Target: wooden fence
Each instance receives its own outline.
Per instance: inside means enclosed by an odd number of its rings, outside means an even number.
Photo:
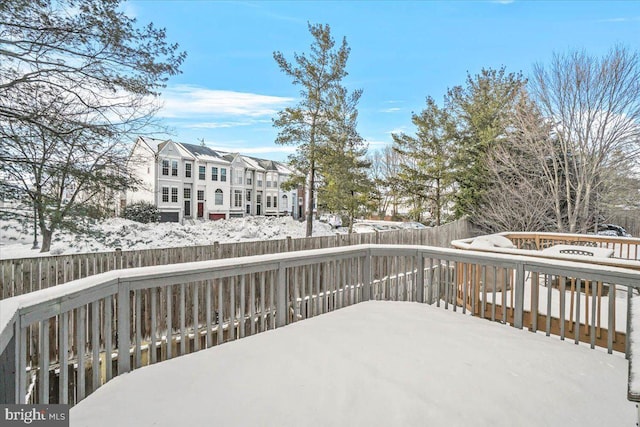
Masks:
[[[277,240],[224,243],[215,242],[211,245],[139,250],[123,250],[43,257],[0,260],[0,300],[72,281],[78,279],[113,270],[230,258],[244,256],[261,255],[363,244],[383,244],[426,245],[442,247],[449,247],[451,241],[471,237],[479,233],[467,219],[462,219],[439,227],[423,229],[413,229],[370,233],[338,234],[334,236],[325,236],[305,238],[289,238]]]

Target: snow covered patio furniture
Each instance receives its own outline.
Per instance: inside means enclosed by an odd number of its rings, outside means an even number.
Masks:
[[[465,399],[465,406],[477,392],[489,381],[474,371],[483,370],[482,356],[504,330],[533,339],[546,339],[540,334],[529,334],[524,328],[607,349],[611,355],[554,339],[555,343],[578,352],[571,359],[577,367],[579,359],[597,357],[621,358],[627,350],[627,298],[602,298],[602,312],[597,311],[596,296],[599,283],[618,290],[618,295],[630,295],[629,289],[640,288],[640,270],[537,257],[411,245],[360,245],[344,247],[117,270],[0,301],[0,372],[0,402],[81,404],[86,397],[109,388],[145,372],[158,372],[159,362],[186,363],[189,352],[202,359],[213,353],[199,351],[213,347],[217,354],[233,351],[250,336],[267,345],[267,353],[276,352],[278,343],[267,339],[288,331],[337,319],[340,327],[329,321],[327,331],[303,333],[306,338],[275,357],[292,368],[301,360],[310,375],[314,370],[301,351],[313,348],[322,355],[324,341],[345,331],[354,344],[373,334],[361,351],[333,349],[334,358],[325,363],[354,363],[354,377],[345,377],[370,389],[371,382],[388,383],[406,376],[406,371],[442,373],[467,372],[469,390],[457,385],[439,394],[424,395],[413,383],[397,382],[406,399],[390,402],[390,415],[413,401],[422,412],[406,422],[438,420],[445,416],[467,423],[466,412],[446,405],[443,398]],[[540,288],[541,278],[548,275],[577,278],[589,283],[590,294],[579,295],[571,304],[562,289]],[[384,306],[403,307],[353,330],[349,313],[366,318],[371,315],[359,311],[372,300],[385,301]],[[512,280],[510,290],[478,293],[478,278],[500,267]],[[473,332],[480,341],[465,350],[443,341],[436,345],[436,334],[455,338],[448,325],[459,325],[462,346],[469,329],[491,327]],[[394,368],[365,369],[372,377],[361,381],[360,366],[367,368],[377,360],[372,346],[387,348],[398,363]],[[576,401],[604,399],[598,393],[585,393],[578,388],[565,399],[562,415],[569,421],[577,410]],[[315,410],[341,415],[346,408],[367,406],[343,393],[333,412],[319,403]],[[438,331],[423,335],[411,325],[427,321],[411,313],[420,309]],[[451,346],[453,352],[441,363],[424,352],[418,343],[447,355],[444,347]],[[249,377],[241,373],[236,382],[209,383],[208,387],[231,391]],[[508,406],[528,411],[519,392],[503,397]],[[506,377],[521,378],[538,369],[523,358],[521,365],[529,373],[508,369]],[[217,403],[209,400],[203,405],[180,401],[173,408],[202,406],[212,412]],[[431,412],[431,398],[444,404],[446,416]],[[296,373],[292,384],[302,387],[309,378]],[[186,375],[182,380],[184,395],[195,381]],[[510,328],[472,318],[469,314],[508,324]],[[509,357],[516,363],[519,355],[503,350],[503,365]],[[378,373],[395,369],[398,374],[378,378]],[[240,410],[247,410],[247,399],[237,399]],[[322,375],[323,379],[335,379],[341,387],[344,378]],[[519,348],[519,338],[503,346]],[[266,384],[262,397],[278,385]],[[297,424],[307,424],[307,418],[292,420]],[[400,350],[409,360],[394,356]],[[600,362],[595,370],[610,368]],[[280,412],[266,417],[280,419]],[[468,355],[460,360],[450,355]],[[313,411],[304,413],[313,421]],[[216,346],[238,340],[234,345]],[[342,390],[331,383],[330,390]],[[409,302],[395,305],[389,301]],[[257,396],[250,403],[259,404]]]

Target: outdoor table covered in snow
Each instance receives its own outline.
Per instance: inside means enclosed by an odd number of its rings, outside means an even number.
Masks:
[[[71,426],[196,426],[213,425],[236,426],[541,426],[613,426],[634,425],[636,418],[634,404],[626,400],[627,362],[623,354],[608,354],[564,341],[478,319],[420,303],[371,301],[362,303],[266,332],[156,364],[116,377],[71,409]]]
[[[614,250],[610,248],[595,247],[587,246],[572,245],[558,244],[542,250],[543,255],[567,255],[590,256],[601,258],[610,258],[614,255]]]

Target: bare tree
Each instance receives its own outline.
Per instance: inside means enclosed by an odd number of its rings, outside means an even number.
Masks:
[[[0,160],[1,190],[19,200],[25,200],[35,208],[43,239],[42,251],[48,251],[53,231],[64,225],[68,217],[85,212],[94,194],[104,194],[106,189],[117,192],[135,183],[122,168],[126,154],[123,143],[133,135],[148,130],[157,106],[154,98],[170,76],[177,73],[186,54],[178,52],[177,45],[167,45],[164,30],[149,25],[140,29],[134,20],[119,10],[120,0],[17,0],[0,4]]]
[[[554,199],[557,230],[584,231],[596,219],[594,206],[604,199],[616,185],[615,179],[637,165],[640,153],[640,59],[637,52],[631,52],[626,47],[616,46],[601,58],[590,56],[584,50],[554,55],[549,67],[539,64],[535,65],[532,91],[544,116],[550,121],[552,137],[539,147],[541,164],[548,179]],[[616,202],[624,203],[624,196]]]

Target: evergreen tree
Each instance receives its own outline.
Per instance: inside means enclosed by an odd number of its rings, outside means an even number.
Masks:
[[[357,119],[358,115],[357,104],[363,91],[359,90],[349,94],[344,87],[337,87],[330,96],[333,107],[330,113],[330,137],[325,145],[319,148],[318,171],[321,181],[318,190],[318,196],[319,204],[326,207],[329,211],[347,216],[349,220],[350,232],[354,220],[357,215],[368,203],[372,189],[372,185],[368,175],[368,169],[371,164],[365,159],[367,147],[357,130]]]
[[[458,188],[454,197],[456,217],[475,214],[483,194],[490,182],[486,164],[486,157],[489,150],[504,136],[517,101],[518,95],[526,83],[521,73],[508,73],[503,66],[500,70],[482,69],[480,74],[474,76],[468,75],[465,87],[457,86],[449,90],[446,99],[446,105],[457,125],[454,139],[456,156],[454,164],[455,180]]]
[[[438,107],[432,97],[426,99],[427,106],[419,115],[413,114],[412,121],[416,128],[416,136],[410,136],[403,133],[392,135],[394,142],[394,149],[406,159],[401,165],[401,169],[396,178],[405,195],[412,200],[413,210],[412,217],[418,221],[422,220],[423,205],[428,204],[437,225],[442,224],[443,210],[450,198],[451,186],[451,136],[454,129],[454,125],[447,111]]]
[[[288,185],[306,182],[307,211],[306,215],[307,223],[306,236],[312,236],[314,204],[319,155],[319,147],[327,144],[331,131],[330,122],[335,96],[331,96],[340,85],[343,78],[347,75],[346,65],[350,51],[345,38],[337,49],[329,25],[307,24],[313,39],[309,54],[294,54],[294,63],[289,62],[281,52],[274,52],[274,58],[282,71],[292,79],[292,83],[301,87],[300,91],[301,99],[296,106],[287,108],[279,112],[273,122],[275,127],[280,128],[275,142],[279,144],[296,145],[298,150],[288,158],[298,174]]]

